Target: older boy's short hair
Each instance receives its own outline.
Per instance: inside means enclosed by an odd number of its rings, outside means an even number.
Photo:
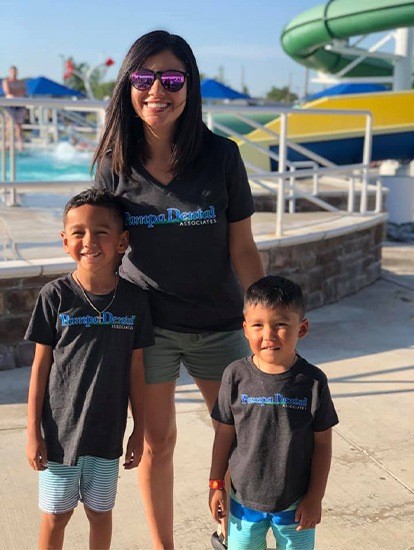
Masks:
[[[124,230],[126,229],[125,220],[125,210],[123,205],[119,198],[112,193],[108,191],[95,188],[90,188],[72,197],[65,206],[63,216],[63,222],[65,225],[68,212],[73,209],[77,208],[84,205],[91,205],[106,208],[114,212],[119,219]]]
[[[261,278],[250,286],[246,292],[244,302],[244,312],[248,306],[262,305],[261,306],[273,309],[278,307],[295,309],[303,318],[305,311],[305,300],[300,286],[294,282],[284,277],[272,275]]]

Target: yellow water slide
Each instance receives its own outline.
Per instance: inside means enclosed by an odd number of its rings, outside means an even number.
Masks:
[[[414,90],[399,92],[387,92],[326,97],[308,103],[298,110],[288,115],[287,130],[288,139],[301,144],[322,156],[326,156],[336,164],[349,164],[360,161],[355,158],[355,149],[362,140],[365,129],[365,117],[358,115],[347,115],[305,114],[301,111],[305,109],[364,110],[372,112],[373,122],[373,160],[396,159],[407,159],[414,158]],[[272,169],[270,159],[249,145],[239,142],[244,159],[266,170]],[[245,136],[250,140],[254,141],[267,148],[271,148],[277,152],[278,139],[270,136],[263,130],[256,130]],[[280,118],[264,126],[279,135],[280,129]],[[288,160],[303,160],[304,158],[290,150]]]

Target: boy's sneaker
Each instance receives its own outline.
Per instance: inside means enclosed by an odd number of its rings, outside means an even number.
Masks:
[[[212,547],[216,550],[226,550],[227,548],[227,544],[226,546],[225,541],[223,535],[218,533],[216,530],[212,535],[211,537],[211,541]]]

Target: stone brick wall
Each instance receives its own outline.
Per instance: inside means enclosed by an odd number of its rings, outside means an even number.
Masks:
[[[380,277],[380,266],[381,245],[384,233],[384,223],[371,228],[329,239],[291,246],[267,247],[261,244],[260,252],[265,269],[268,274],[277,274],[286,276],[301,284],[307,297],[308,309],[316,308],[336,301],[355,292],[372,283]],[[0,280],[0,370],[30,365],[33,357],[33,344],[22,341],[38,292],[42,286],[58,276],[54,275]]]
[[[0,279],[0,370],[4,370],[22,366],[27,366],[31,364],[33,356],[34,345],[32,343],[23,341],[24,335],[40,288],[55,277],[38,276],[40,277],[35,277],[8,279]]]
[[[313,309],[339,300],[358,291],[372,283],[380,277],[381,269],[381,244],[384,239],[385,224],[380,224],[368,229],[328,239],[291,246],[272,248],[261,248],[260,253],[264,267],[267,273],[285,276],[300,284],[307,298],[308,309]]]

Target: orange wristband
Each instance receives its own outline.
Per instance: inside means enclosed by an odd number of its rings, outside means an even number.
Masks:
[[[225,489],[225,484],[224,480],[218,480],[210,479],[209,482],[209,488],[212,489],[221,490]]]

